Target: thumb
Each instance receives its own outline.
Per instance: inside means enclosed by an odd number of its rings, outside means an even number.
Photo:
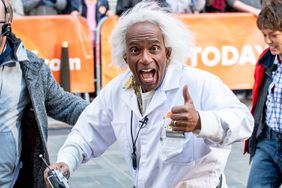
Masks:
[[[186,84],[183,88],[183,92],[184,104],[193,104],[193,101],[189,93],[188,87]]]
[[[70,175],[70,169],[68,165],[66,163],[62,162],[60,163],[58,164],[60,164],[60,168],[64,176],[68,179],[69,179]]]

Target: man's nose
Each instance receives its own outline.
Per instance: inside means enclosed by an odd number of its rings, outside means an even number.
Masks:
[[[148,64],[152,62],[152,58],[150,52],[149,54],[148,50],[144,50],[142,54],[141,61],[141,63],[146,64]]]

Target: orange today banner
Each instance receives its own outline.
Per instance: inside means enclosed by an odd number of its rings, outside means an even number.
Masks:
[[[254,81],[253,78],[254,66],[260,53],[262,52],[265,47],[262,35],[258,28],[256,26],[256,17],[247,13],[219,13],[216,14],[179,15],[179,17],[188,27],[192,32],[195,38],[196,44],[195,48],[191,49],[194,53],[193,57],[186,63],[192,66],[205,70],[206,70],[218,76],[232,89],[251,89]],[[114,77],[122,72],[111,65],[111,51],[109,41],[109,36],[118,20],[118,17],[110,17],[103,25],[101,31],[101,49],[102,83],[103,87],[107,83]]]
[[[45,63],[49,66],[56,80],[59,82],[61,57],[61,46],[63,41],[67,41],[69,48],[69,63],[71,75],[70,74],[71,92],[76,92],[81,93],[94,91],[94,60],[92,43],[90,30],[89,29],[86,20],[81,17],[66,15],[55,16],[39,16],[19,17],[15,18],[12,24],[12,28],[17,37],[21,39],[26,47],[36,53],[40,57],[45,59]]]

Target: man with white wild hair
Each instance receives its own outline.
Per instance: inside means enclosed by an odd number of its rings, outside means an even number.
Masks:
[[[227,187],[222,174],[231,148],[231,144],[238,141],[242,141],[250,136],[252,129],[253,119],[247,107],[238,100],[231,90],[212,74],[185,65],[188,56],[193,43],[192,37],[185,27],[184,24],[154,3],[144,0],[120,18],[111,36],[111,40],[113,63],[117,66],[123,68],[129,67],[129,70],[113,79],[84,111],[81,115],[58,154],[57,163],[50,166],[52,168],[59,168],[66,173],[72,174],[80,164],[103,154],[113,143],[117,141],[122,151],[133,180],[133,187],[144,188],[198,187],[203,188]]]

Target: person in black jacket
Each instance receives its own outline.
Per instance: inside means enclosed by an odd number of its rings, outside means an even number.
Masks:
[[[67,0],[67,4],[65,9],[62,12],[62,14],[72,14],[76,15],[76,14],[78,15],[80,11],[81,10],[79,10],[82,5],[82,1],[80,0]]]
[[[120,16],[122,13],[133,7],[138,3],[142,1],[143,0],[117,0],[116,9],[116,15]],[[159,6],[165,7],[169,7],[168,2],[167,4],[166,0],[154,0],[156,1],[161,5]]]

